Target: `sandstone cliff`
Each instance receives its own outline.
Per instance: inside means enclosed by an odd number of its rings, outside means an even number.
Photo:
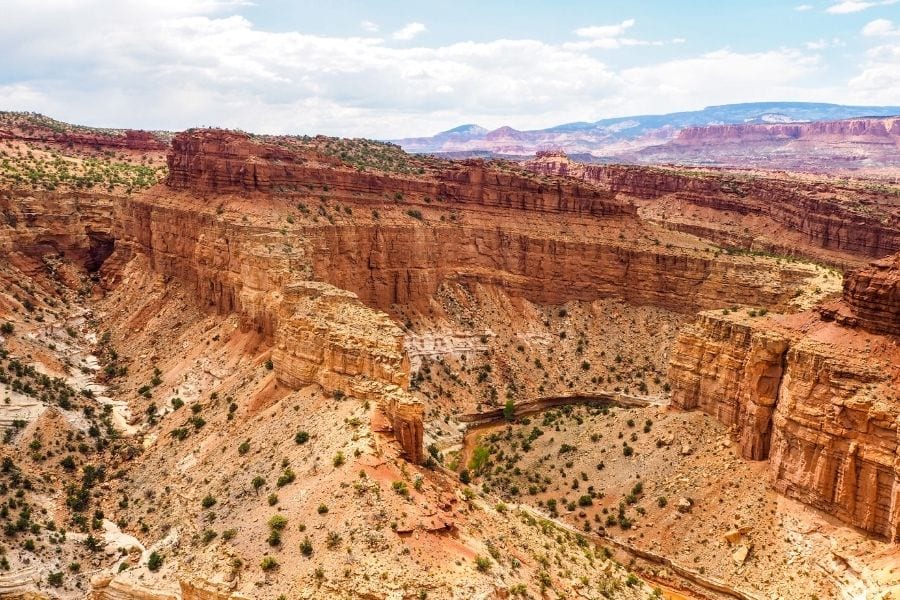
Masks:
[[[869,266],[855,271],[845,278],[843,298],[858,321],[860,326],[875,333],[900,335],[900,253],[875,262]]]
[[[876,141],[895,146],[900,144],[900,118],[890,117],[888,118],[865,118],[830,121],[817,121],[805,123],[737,124],[683,128],[676,136],[673,144],[738,142],[781,139],[795,140],[809,138],[819,139],[830,138],[845,141],[857,138],[862,138],[870,143]]]
[[[34,144],[47,144],[71,150],[84,152],[115,151],[134,151],[143,153],[164,152],[168,149],[171,135],[167,133],[135,130],[91,128],[64,123],[36,113],[0,112],[0,140],[10,140]]]
[[[646,214],[654,218],[661,218],[660,211],[653,210],[653,206],[665,201],[673,202],[671,226],[709,238],[724,245],[734,245],[816,258],[826,258],[833,252],[837,262],[860,263],[867,258],[879,258],[900,250],[900,200],[895,187],[821,177],[789,178],[762,173],[716,169],[668,168],[640,166],[582,164],[571,161],[564,154],[547,152],[526,163],[526,168],[542,173],[562,175],[596,183],[615,193],[647,202]],[[678,207],[684,205],[704,210],[693,219],[680,216]],[[731,228],[716,226],[717,221],[733,220],[741,227]],[[786,238],[777,235],[782,231],[790,235]]]
[[[891,540],[900,540],[900,426],[900,355],[892,328],[896,323],[895,303],[884,301],[897,291],[890,287],[898,272],[894,261],[888,261],[847,277],[844,304],[792,317],[755,318],[744,312],[726,314],[706,312],[680,334],[670,365],[669,377],[673,387],[673,405],[685,409],[699,408],[732,427],[745,459],[768,460],[772,485],[777,490],[819,508],[855,526]],[[859,323],[874,333],[862,332],[848,326]]]
[[[251,139],[248,135],[221,130],[192,130],[175,136],[167,158],[169,167],[168,187],[204,194],[271,192],[286,194],[327,186],[348,197],[356,195],[401,197],[415,204],[424,204],[433,200],[459,206],[586,214],[603,216],[634,215],[636,211],[631,203],[614,199],[611,194],[594,186],[560,178],[546,180],[526,177],[524,172],[509,172],[490,167],[480,160],[461,164],[440,162],[417,176],[358,171],[335,158],[296,144],[284,145]]]
[[[829,173],[885,170],[889,174],[897,168],[897,150],[900,145],[900,118],[894,116],[797,123],[750,123],[713,125],[681,129],[674,138],[663,143],[618,155],[622,161],[649,164],[676,163],[680,164],[715,165]]]

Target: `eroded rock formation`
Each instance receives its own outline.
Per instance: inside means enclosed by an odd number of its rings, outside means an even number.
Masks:
[[[605,216],[635,216],[635,208],[630,202],[617,200],[609,193],[594,186],[563,178],[544,180],[527,177],[525,172],[510,172],[490,167],[480,160],[458,164],[445,162],[417,176],[359,171],[342,164],[339,160],[307,148],[288,147],[253,139],[244,134],[220,130],[193,130],[176,136],[167,158],[169,168],[168,187],[175,189],[183,189],[202,194],[264,192],[290,193],[326,186],[343,197],[358,195],[401,197],[411,203],[424,204],[434,201],[467,207],[518,209],[540,212],[556,212]]]
[[[843,299],[858,321],[859,325],[865,329],[876,333],[900,335],[900,253],[899,253],[852,272],[845,278]]]
[[[771,481],[775,489],[826,511],[855,526],[895,541],[900,537],[900,427],[900,352],[894,331],[896,303],[887,301],[896,292],[897,260],[891,259],[850,275],[845,283],[843,304],[793,317],[753,318],[744,311],[728,314],[706,312],[681,333],[671,361],[669,377],[673,387],[673,404],[684,409],[700,408],[733,428],[744,457],[757,460],[769,459]],[[859,323],[869,331],[860,331],[848,326]]]
[[[742,456],[752,460],[762,460],[768,458],[770,443],[772,415],[774,411],[783,373],[785,357],[788,347],[788,338],[779,332],[756,329],[741,318],[704,313],[691,325],[684,329],[680,335],[670,363],[670,382],[673,387],[672,401],[675,406],[687,410],[698,408],[716,417],[719,421],[736,429]]]
[[[279,381],[293,388],[315,383],[330,391],[334,391],[375,402],[386,416],[397,440],[409,460],[417,463],[422,460],[423,404],[407,392],[409,380],[409,361],[403,349],[403,332],[388,316],[361,304],[354,294],[320,282],[297,282],[286,286],[280,311],[279,326],[276,330],[272,358],[275,374]]]
[[[892,189],[881,185],[828,178],[786,178],[769,174],[705,168],[584,164],[571,161],[561,152],[544,152],[525,164],[526,168],[541,173],[565,175],[596,183],[615,193],[654,203],[664,200],[675,201],[714,212],[694,220],[673,220],[671,226],[717,240],[724,245],[760,247],[760,249],[817,258],[823,249],[838,252],[845,262],[852,263],[854,257],[880,258],[900,250],[900,203]],[[703,222],[718,215],[724,219],[728,214],[737,217],[743,229],[731,231]],[[771,238],[772,231],[782,229],[797,236],[794,240]],[[763,219],[762,223],[754,223],[752,219]]]
[[[0,119],[0,140],[15,140],[33,143],[50,144],[87,151],[123,150],[146,152],[165,152],[169,146],[169,135],[141,130],[127,130],[95,129],[83,127],[73,127],[45,117],[20,113],[4,113]]]

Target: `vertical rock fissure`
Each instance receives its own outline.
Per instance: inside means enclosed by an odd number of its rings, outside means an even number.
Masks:
[[[788,367],[788,353],[790,349],[789,343],[781,354],[780,361],[780,367],[776,383],[774,400],[771,409],[768,413],[768,417],[761,442],[761,454],[758,460],[768,460],[771,447],[771,440],[774,427],[774,414],[778,409],[779,403],[782,397],[784,377]]]

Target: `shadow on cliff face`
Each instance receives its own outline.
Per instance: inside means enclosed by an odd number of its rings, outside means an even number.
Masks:
[[[92,231],[87,233],[89,245],[84,265],[88,272],[94,273],[100,270],[106,260],[113,252],[115,245],[115,239],[108,232],[102,232]]]

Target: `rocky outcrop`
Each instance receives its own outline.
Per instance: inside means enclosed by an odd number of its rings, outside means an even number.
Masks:
[[[720,169],[671,168],[643,166],[581,164],[571,161],[563,153],[545,152],[523,166],[536,172],[569,176],[603,186],[615,193],[647,201],[676,200],[692,206],[713,211],[706,218],[720,213],[723,220],[738,217],[742,225],[772,250],[783,253],[820,258],[822,249],[862,258],[878,258],[900,251],[900,207],[895,189],[886,186],[825,178],[789,178]],[[718,233],[702,220],[695,223],[681,220],[672,225],[715,239]],[[797,242],[768,238],[775,229],[796,233]]]
[[[872,263],[867,267],[859,269],[849,274],[844,281],[843,299],[854,315],[859,325],[869,331],[883,334],[900,335],[900,253]]]
[[[38,569],[32,566],[0,575],[0,597],[15,600],[41,600],[47,597],[39,590],[39,586],[41,579],[41,574]]]
[[[408,460],[418,463],[422,460],[423,421],[424,408],[421,402],[407,392],[409,377],[409,361],[403,349],[403,331],[386,315],[362,305],[354,294],[319,282],[297,282],[286,286],[275,336],[272,357],[275,374],[279,381],[292,388],[315,383],[328,390],[375,402],[387,418],[395,437]]]
[[[788,337],[778,332],[755,328],[740,316],[728,317],[707,313],[700,315],[694,324],[684,329],[678,339],[670,364],[670,383],[673,387],[672,404],[685,410],[698,408],[714,416],[723,424],[734,427],[742,456],[752,460],[765,460],[769,455],[772,421],[785,364],[785,357],[788,347]]]
[[[697,408],[732,426],[743,456],[750,459],[768,459],[771,482],[776,490],[819,508],[855,526],[891,540],[900,540],[900,428],[900,361],[896,338],[877,338],[819,318],[815,312],[799,317],[752,318],[742,311],[730,314],[704,313],[679,336],[670,364],[669,379],[673,388],[673,405],[685,409]]]

